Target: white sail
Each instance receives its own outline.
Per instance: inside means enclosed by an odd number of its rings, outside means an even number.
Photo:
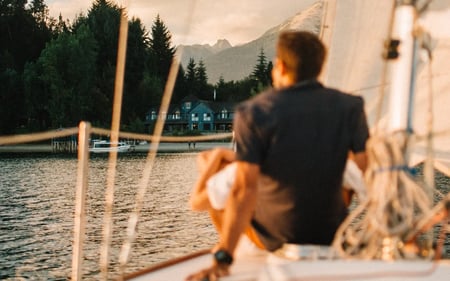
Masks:
[[[366,102],[366,109],[371,127],[384,126],[386,119],[386,102],[390,84],[388,74],[383,81],[385,61],[382,56],[385,51],[385,43],[389,37],[391,25],[391,19],[395,1],[345,0],[329,0],[324,2],[328,9],[324,24],[325,30],[323,37],[329,48],[328,61],[325,72],[322,76],[325,84],[363,96]],[[433,143],[437,165],[442,172],[448,172],[450,165],[450,98],[450,73],[448,65],[450,61],[450,32],[448,28],[450,19],[450,0],[438,0],[432,1],[424,13],[420,14],[417,22],[416,31],[423,35],[424,44],[428,44],[432,55],[431,62],[428,61],[425,50],[421,51],[420,61],[417,66],[418,73],[415,85],[416,89],[415,93],[413,111],[413,130],[418,136],[423,136],[427,133],[430,120],[430,109],[433,109],[432,119]],[[425,141],[420,141],[414,148],[414,153],[411,157],[411,164],[417,164],[425,158]],[[380,105],[378,98],[384,96],[385,101]],[[432,89],[432,99],[430,99],[430,89]],[[380,109],[381,117],[377,118]]]
[[[386,124],[391,83],[388,73],[390,67],[382,57],[385,48],[384,43],[389,37],[396,0],[323,0],[324,11],[321,36],[328,48],[328,61],[320,79],[327,85],[364,97],[371,128],[383,128]],[[316,280],[338,279],[343,280],[388,280],[392,279],[413,280],[440,280],[449,274],[449,262],[439,261],[430,267],[430,260],[391,260],[400,240],[394,235],[381,244],[373,243],[377,247],[375,253],[380,249],[386,254],[376,259],[369,260],[370,255],[363,255],[363,259],[328,260],[319,258],[318,248],[310,261],[301,257],[307,247],[300,246],[296,248],[299,260],[284,259],[278,254],[261,253],[254,248],[237,251],[236,262],[232,269],[231,276],[224,278],[228,280],[291,280],[295,279]],[[434,150],[438,161],[447,165],[439,166],[442,170],[448,169],[450,162],[450,123],[448,111],[450,111],[450,79],[447,65],[450,61],[450,36],[444,29],[450,24],[436,25],[425,19],[432,13],[449,13],[450,0],[434,0],[428,8],[428,12],[421,15],[421,20],[416,22],[423,26],[423,30],[429,30],[432,38],[430,42],[433,63],[429,64],[426,57],[417,65],[418,75],[414,77],[416,91],[414,97],[413,132],[422,137],[426,134],[431,120],[428,112],[433,109]],[[353,212],[356,222],[354,231],[346,232],[337,239],[336,245],[341,244],[347,237],[360,238],[358,234],[367,230],[375,232],[376,228],[365,227],[370,224],[359,224],[363,217],[371,219],[386,213],[380,201],[390,206],[386,195],[402,195],[404,190],[396,193],[371,192],[372,202],[379,203],[371,205],[370,215],[364,213],[369,201],[360,202],[361,211]],[[165,280],[174,272],[187,274],[202,268],[212,257],[201,255],[181,263],[151,272],[144,278],[133,280]],[[426,142],[422,141],[414,145],[414,155],[410,159],[415,165],[426,157]],[[428,203],[426,204],[415,205],[407,213],[412,216],[418,213],[418,206],[427,211]],[[390,190],[398,181],[382,181],[381,187],[385,190]],[[358,244],[354,240],[345,244],[348,249],[355,245],[362,245],[367,248],[368,243]],[[370,242],[386,238],[377,231],[373,240],[360,240]],[[429,198],[421,192],[418,197]],[[430,85],[434,96],[430,99]],[[399,210],[403,211],[404,204],[400,204]],[[405,225],[413,220],[404,219]],[[378,207],[381,212],[371,212]],[[391,212],[390,215],[395,218],[397,213]],[[389,168],[396,168],[388,165],[386,171],[390,172]],[[416,196],[401,196],[409,199]],[[405,233],[411,229],[412,222]],[[401,173],[393,169],[393,173]],[[378,173],[384,175],[389,173]]]

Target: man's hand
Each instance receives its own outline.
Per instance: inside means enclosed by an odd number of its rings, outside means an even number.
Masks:
[[[214,265],[206,269],[202,270],[201,271],[191,275],[186,278],[186,281],[216,281],[221,277],[223,277],[229,275],[229,265],[224,264],[220,264],[214,263]]]

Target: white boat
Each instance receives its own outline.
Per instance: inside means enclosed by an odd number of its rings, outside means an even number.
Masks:
[[[128,144],[124,142],[112,142],[104,140],[96,140],[98,141],[93,141],[92,145],[89,149],[90,152],[95,153],[108,153],[113,151],[118,152],[127,152],[131,151],[131,145]]]
[[[450,0],[418,1],[323,0],[315,4],[321,7],[321,36],[329,49],[328,62],[321,78],[326,84],[364,97],[367,105],[366,109],[373,135],[383,137],[396,135],[396,132],[405,132],[407,140],[400,138],[396,141],[400,149],[403,162],[397,162],[382,155],[391,167],[387,174],[394,180],[385,182],[384,186],[375,186],[379,193],[386,188],[397,191],[403,199],[405,191],[396,189],[406,183],[398,183],[408,168],[424,162],[425,186],[434,187],[433,167],[450,177],[450,142],[449,137],[450,125],[448,111],[450,107],[450,77],[447,64],[450,60],[450,33],[441,31],[449,26],[450,14]],[[398,234],[390,231],[388,222],[384,232],[373,230],[372,236],[367,239],[365,233],[371,224],[363,224],[357,220],[377,219],[372,206],[378,204],[376,211],[386,216],[389,223],[390,216],[395,218],[399,213],[390,213],[376,200],[385,200],[386,206],[390,205],[389,199],[369,194],[369,198],[354,210],[338,231],[333,245],[322,254],[319,246],[292,245],[291,249],[283,254],[254,251],[242,237],[236,252],[230,275],[219,279],[224,281],[239,280],[408,280],[448,280],[450,276],[450,260],[440,259],[443,241],[450,231],[448,220],[450,205],[449,193],[438,199],[439,204],[422,208],[421,203],[408,210],[411,220],[408,228],[402,235],[413,235],[419,233],[425,225],[429,224],[433,215],[442,214],[441,231],[442,236],[432,241],[425,239],[430,244],[420,249],[414,248],[408,256],[409,251]],[[125,280],[184,280],[187,276],[211,265],[213,259],[210,251],[206,250],[126,275]],[[426,19],[438,17],[442,20],[438,25],[427,25]],[[424,32],[426,27],[431,34],[432,40]],[[411,185],[413,189],[422,190],[422,186]],[[387,61],[382,59],[382,53],[389,57]],[[438,247],[432,248],[431,243],[436,243]],[[429,114],[432,107],[435,115]],[[418,61],[424,54],[426,59]]]
[[[367,260],[358,259],[354,260],[342,259],[329,260],[323,259],[309,259],[295,261],[279,257],[275,255],[266,253],[267,254],[237,256],[236,260],[231,269],[231,275],[219,279],[225,281],[282,281],[305,280],[324,281],[373,280],[382,281],[415,280],[433,281],[448,280],[450,269],[450,260],[442,260],[437,262],[420,260],[412,261],[401,260],[397,261]],[[202,269],[211,263],[212,255],[206,251],[203,251],[175,260],[126,275],[123,280],[144,281],[183,280],[186,276]]]

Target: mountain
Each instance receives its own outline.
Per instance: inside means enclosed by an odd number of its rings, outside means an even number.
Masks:
[[[258,58],[261,48],[264,50],[266,58],[271,59],[275,56],[275,46],[278,34],[284,30],[307,30],[319,34],[322,16],[322,2],[318,2],[307,9],[298,13],[281,24],[271,28],[258,38],[248,43],[233,47],[224,39],[217,42],[214,46],[206,45],[179,46],[183,51],[181,62],[184,68],[191,57],[197,62],[202,59],[206,67],[209,83],[216,84],[222,76],[225,81],[238,80],[243,79],[251,74]]]
[[[191,57],[197,62],[201,60],[216,54],[222,51],[232,47],[232,45],[225,39],[219,39],[212,47],[208,44],[200,45],[201,44],[187,45],[179,45],[178,48],[182,52],[182,56],[181,63],[184,67],[186,67]]]

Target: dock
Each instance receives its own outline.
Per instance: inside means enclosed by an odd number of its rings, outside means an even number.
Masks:
[[[62,153],[75,154],[77,151],[77,147],[76,143],[54,143],[50,144],[28,144],[10,145],[0,146],[0,153]],[[194,152],[198,152],[211,149],[217,147],[231,148],[231,143],[227,142],[197,142],[195,148],[192,145],[190,148],[187,142],[176,143],[170,142],[172,143],[160,143],[158,149],[158,153]],[[134,150],[128,153],[148,153],[150,148],[150,144],[139,144],[134,146]]]

